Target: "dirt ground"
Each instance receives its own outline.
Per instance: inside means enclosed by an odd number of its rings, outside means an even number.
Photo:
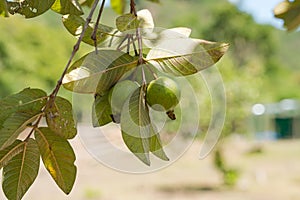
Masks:
[[[71,194],[67,196],[57,188],[54,182],[42,166],[38,178],[24,197],[25,200],[106,200],[163,200],[167,199],[178,200],[195,200],[193,199],[213,200],[296,200],[300,199],[300,140],[289,140],[265,142],[250,141],[234,136],[220,142],[228,165],[240,171],[240,177],[237,184],[234,188],[230,188],[222,186],[222,175],[213,167],[212,154],[203,160],[198,159],[199,152],[201,145],[201,141],[195,141],[189,150],[185,153],[183,157],[168,167],[164,169],[151,173],[138,175],[119,172],[104,166],[95,160],[86,150],[78,137],[72,141],[77,157],[76,164],[78,168],[78,173],[76,182]],[[0,199],[5,199],[2,190],[0,193]]]

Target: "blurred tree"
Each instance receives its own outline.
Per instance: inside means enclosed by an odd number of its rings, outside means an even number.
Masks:
[[[273,55],[276,55],[278,44],[276,36],[272,27],[265,25],[260,25],[255,22],[251,16],[238,10],[238,8],[230,4],[226,4],[226,6],[219,7],[212,10],[211,14],[213,19],[211,24],[202,31],[204,35],[208,37],[208,39],[213,40],[219,39],[227,41],[231,43],[231,47],[232,57],[235,61],[237,65],[241,67],[246,65],[254,59],[260,59],[267,68],[269,63],[273,59]]]
[[[18,18],[9,21],[0,17],[0,27],[1,31],[0,44],[0,98],[16,92],[25,87],[41,87],[48,91],[50,91],[55,84],[59,73],[66,62],[66,58],[70,55],[74,41],[73,37],[68,35],[61,26],[53,26],[49,27],[47,23],[42,23],[53,20],[50,16],[42,17],[40,22],[23,21],[25,20]],[[60,37],[53,37],[53,35],[60,35]],[[35,23],[35,26],[34,26],[30,23]],[[78,57],[83,53],[79,53]]]

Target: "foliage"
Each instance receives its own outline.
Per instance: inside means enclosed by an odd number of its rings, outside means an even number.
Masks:
[[[203,34],[208,36],[211,41],[217,38],[220,40],[224,40],[226,39],[230,41],[232,45],[232,58],[236,60],[236,65],[241,67],[246,65],[252,60],[254,56],[263,61],[265,57],[266,58],[270,58],[276,50],[276,42],[274,43],[275,38],[271,30],[268,26],[257,25],[252,18],[252,17],[244,13],[241,13],[235,6],[228,4],[218,9],[213,10],[214,21],[203,30]],[[247,27],[244,26],[247,24]],[[231,24],[230,26],[227,24]]]
[[[150,153],[165,161],[169,160],[163,148],[159,133],[150,116],[150,109],[146,99],[148,82],[158,78],[160,73],[168,73],[172,76],[183,76],[192,75],[213,65],[218,62],[228,49],[229,44],[190,38],[190,29],[184,28],[179,28],[163,30],[155,30],[153,20],[150,12],[146,10],[136,11],[135,2],[131,0],[129,6],[129,12],[125,14],[128,1],[111,1],[112,8],[121,15],[116,18],[116,28],[99,23],[105,1],[102,1],[96,22],[92,22],[92,18],[99,1],[78,1],[58,0],[36,1],[31,0],[19,1],[12,1],[0,0],[0,15],[6,17],[16,14],[22,15],[26,18],[33,18],[43,14],[49,10],[62,15],[63,25],[72,35],[78,38],[69,60],[55,86],[49,94],[40,89],[27,88],[17,93],[6,97],[0,100],[0,105],[3,110],[0,115],[0,165],[3,169],[3,189],[8,199],[21,199],[34,181],[38,173],[40,156],[45,167],[61,190],[67,194],[71,193],[76,177],[75,154],[68,140],[73,138],[77,135],[76,123],[73,116],[72,104],[65,98],[58,96],[61,86],[73,92],[85,94],[92,94],[95,98],[93,109],[93,126],[102,126],[113,121],[121,124],[121,131],[124,142],[132,153],[139,159],[147,165],[151,165]],[[119,115],[120,120],[115,120],[111,107],[108,94],[120,80],[127,80],[138,83],[138,87],[126,100]],[[95,50],[72,62],[82,42],[94,46]],[[3,64],[9,63],[9,58],[5,51],[0,51]],[[80,16],[84,14],[82,6],[88,6],[90,10],[86,19]],[[25,138],[21,140],[19,136],[25,130],[27,130]],[[151,76],[146,78],[145,71],[149,71]],[[45,117],[46,127],[40,124]],[[168,53],[161,51],[162,48],[167,48]],[[149,0],[158,4],[159,0]],[[175,41],[180,47],[172,45]],[[0,46],[0,50],[6,49]]]
[[[112,122],[121,123],[122,137],[129,150],[146,165],[151,165],[150,152],[162,160],[168,161],[168,156],[164,151],[159,132],[149,116],[151,109],[145,100],[148,83],[164,73],[171,77],[184,76],[193,83],[203,101],[201,111],[209,113],[209,98],[196,83],[199,79],[198,72],[207,68],[218,62],[228,49],[228,44],[190,38],[191,30],[183,27],[164,30],[155,30],[151,13],[147,10],[135,11],[135,5],[126,1],[112,1],[111,7],[120,15],[115,19],[116,27],[94,22],[91,17],[83,18],[85,7],[93,8],[94,0],[66,1],[58,0],[54,1],[50,0],[44,2],[28,0],[20,2],[0,0],[0,16],[8,17],[12,14],[20,14],[28,18],[51,14],[46,10],[51,10],[58,14],[62,14],[62,22],[67,31],[78,39],[71,57],[76,59],[65,71],[55,88],[50,92],[55,83],[53,76],[61,68],[62,62],[70,52],[72,39],[60,37],[55,43],[49,42],[53,35],[63,35],[53,30],[38,26],[30,27],[25,22],[18,19],[16,25],[11,25],[9,21],[1,21],[0,56],[0,66],[1,74],[0,85],[11,85],[0,91],[0,95],[5,96],[25,83],[41,87],[45,90],[28,88],[0,100],[1,111],[0,116],[0,166],[3,170],[3,190],[8,199],[21,199],[37,176],[40,156],[46,168],[56,183],[67,194],[71,192],[76,176],[75,155],[68,141],[76,136],[76,124],[72,114],[72,106],[69,101],[57,95],[61,85],[73,92],[94,95],[93,114],[93,127],[100,127]],[[168,10],[178,10],[182,15],[168,15],[164,12],[158,16],[160,25],[166,20],[181,26],[188,24],[193,27],[193,34],[207,36],[209,40],[224,40],[233,44],[230,53],[219,65],[227,91],[227,121],[223,132],[227,134],[234,132],[245,133],[247,114],[252,103],[290,97],[298,93],[297,89],[286,90],[286,79],[290,80],[290,89],[299,79],[299,74],[295,73],[291,76],[292,72],[281,66],[287,66],[290,60],[278,61],[278,46],[287,46],[295,41],[279,41],[274,30],[269,27],[255,24],[252,18],[221,0],[218,4],[206,1],[179,1],[178,5],[168,1],[163,2]],[[108,94],[118,81],[127,80],[137,83],[139,87],[126,100],[119,116],[113,116]],[[298,1],[284,1],[285,9],[275,9],[276,16],[285,20],[286,27],[291,30],[298,26]],[[224,175],[224,184],[233,185],[238,177],[235,170],[228,169],[219,163],[219,168]],[[75,55],[81,42],[86,43],[85,50],[90,49],[96,45],[97,49],[84,55]],[[205,129],[209,124],[209,114],[201,117],[201,128]],[[25,130],[29,130],[27,137],[22,140],[18,136]],[[149,38],[149,29],[157,34],[156,38]],[[48,127],[41,127],[40,122],[44,117]],[[144,1],[137,1],[138,5],[150,5]],[[23,55],[25,51],[30,54],[31,59]],[[273,90],[274,82],[278,83],[277,90]],[[19,86],[12,86],[10,82],[18,82]],[[24,41],[31,41],[30,45],[25,45]],[[44,80],[42,85],[36,76]],[[262,95],[261,88],[266,88]],[[160,51],[163,47],[167,51]],[[37,51],[30,49],[43,49]],[[142,72],[147,74],[144,78]],[[193,15],[196,11],[199,15]],[[29,177],[25,176],[29,172]]]
[[[46,105],[48,98],[47,93],[39,89],[27,88],[16,94],[7,97],[0,100],[1,109],[3,109],[1,113],[0,120],[1,127],[0,131],[1,135],[0,148],[1,162],[0,166],[3,167],[3,189],[6,195],[10,199],[21,199],[35,179],[38,173],[40,156],[44,157],[47,150],[51,152],[58,148],[58,154],[51,153],[53,160],[60,159],[60,163],[67,171],[60,172],[59,168],[53,168],[53,164],[43,162],[51,174],[63,176],[67,175],[66,181],[70,181],[70,175],[75,181],[76,170],[71,172],[66,163],[66,158],[72,155],[73,150],[68,146],[59,143],[56,148],[55,143],[60,140],[67,144],[65,137],[69,138],[70,127],[59,126],[59,128],[53,126],[62,122],[60,120],[58,123],[56,118],[64,117],[64,120],[69,120],[72,127],[72,120],[63,112],[72,113],[72,109],[68,101],[60,97],[56,97],[56,102],[53,106],[61,105],[58,111]],[[46,135],[41,132],[47,128],[38,128],[38,124],[44,115],[48,118],[47,123],[53,132],[49,130]],[[27,137],[22,141],[17,139],[20,133],[27,128],[32,128]],[[61,188],[68,194],[74,181],[66,188]],[[54,141],[42,142],[48,138],[56,138]],[[31,138],[33,131],[41,133],[39,134],[35,133],[35,140]],[[72,137],[77,133],[76,129],[72,129]],[[65,151],[65,154],[60,153]]]
[[[275,17],[279,18],[284,20],[284,25],[287,29],[289,31],[295,30],[300,24],[300,2],[299,0],[295,0],[293,1],[284,1],[280,3],[275,7],[274,12]]]

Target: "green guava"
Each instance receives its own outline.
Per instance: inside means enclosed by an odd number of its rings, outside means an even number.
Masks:
[[[110,89],[108,97],[112,110],[113,114],[120,114],[122,110],[123,106],[127,99],[139,86],[137,83],[129,80],[123,80],[125,81],[118,82],[114,87]]]
[[[179,103],[179,101],[181,93],[179,87],[175,81],[167,77],[160,77],[150,82],[147,88],[146,97],[146,101],[154,110],[161,111],[169,111],[173,110],[175,106]]]

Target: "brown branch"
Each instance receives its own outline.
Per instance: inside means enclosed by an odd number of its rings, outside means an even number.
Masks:
[[[101,6],[99,12],[98,16],[97,17],[96,23],[92,34],[91,39],[94,41],[95,51],[97,55],[98,53],[97,45],[98,47],[97,40],[97,33],[99,25],[100,19],[102,15],[105,3],[105,0],[102,0]]]
[[[95,0],[93,5],[87,18],[82,31],[76,43],[73,48],[73,50],[69,59],[67,63],[61,76],[57,82],[57,83],[54,89],[50,95],[49,94],[49,98],[45,106],[41,111],[41,113],[44,113],[47,108],[51,107],[54,103],[56,97],[61,87],[63,79],[67,71],[70,66],[73,59],[80,47],[80,43],[82,42],[84,35],[92,18],[94,12],[98,4],[99,0]],[[27,136],[25,140],[28,140],[31,136],[35,129],[36,130],[37,129],[39,124],[41,120],[44,115],[42,114],[41,114],[33,125],[31,130]]]
[[[50,98],[46,106],[48,106],[47,105],[51,107],[62,84],[62,81],[67,71],[70,66],[73,59],[80,47],[80,43],[82,42],[84,35],[92,18],[94,12],[96,8],[99,1],[100,0],[95,0],[93,5],[87,18],[82,31],[76,43],[73,48],[73,50],[69,59],[61,76],[57,83],[56,87],[50,95]]]

